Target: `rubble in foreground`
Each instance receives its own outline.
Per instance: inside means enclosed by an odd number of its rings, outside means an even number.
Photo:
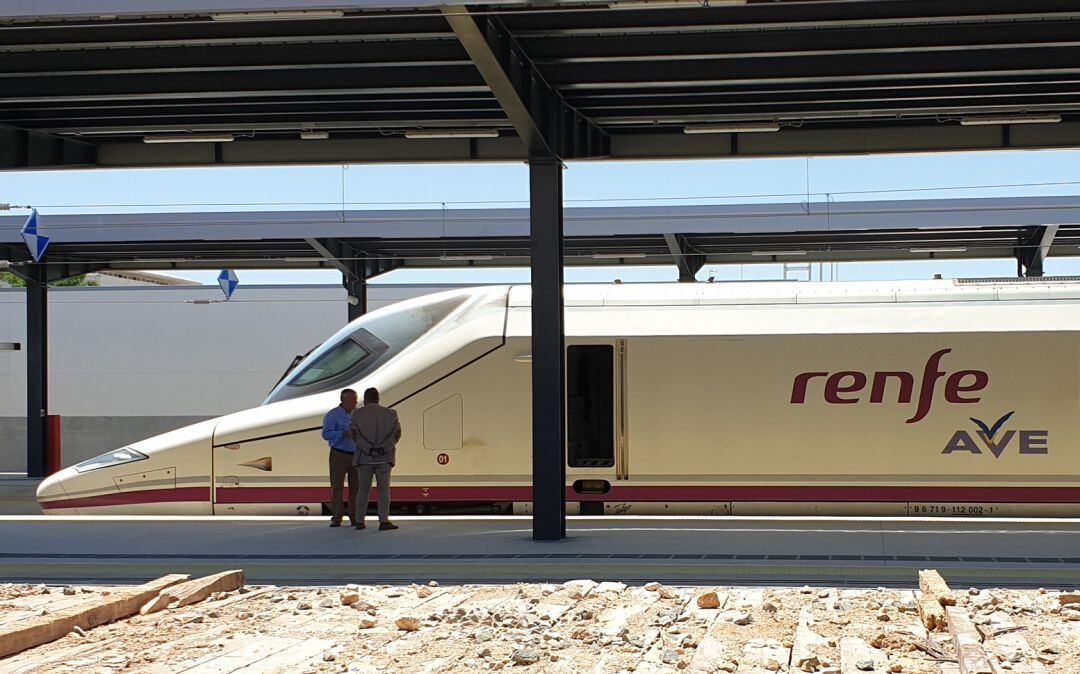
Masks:
[[[96,627],[75,626],[67,635],[0,660],[0,671],[24,673],[197,673],[469,672],[511,669],[538,672],[726,672],[736,674],[767,674],[773,672],[950,674],[1080,672],[1080,593],[1051,590],[953,589],[924,575],[921,590],[814,587],[673,587],[655,583],[639,586],[581,580],[560,584],[465,585],[350,585],[342,587],[241,586],[229,591],[218,590],[186,606],[175,597],[190,591],[201,579],[175,584],[133,615]],[[84,608],[133,588],[0,585],[0,641],[16,627],[48,623],[51,616],[86,615]],[[204,580],[224,588],[220,575]]]

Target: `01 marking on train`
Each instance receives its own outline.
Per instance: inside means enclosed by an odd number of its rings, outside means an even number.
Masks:
[[[1016,411],[1011,411],[999,417],[991,426],[979,419],[973,417],[969,418],[978,428],[973,437],[969,431],[962,429],[957,430],[952,436],[941,453],[967,452],[973,454],[982,454],[984,446],[996,459],[1000,457],[1016,438],[1019,455],[1048,455],[1048,430],[1016,430],[1010,429],[1002,431],[1003,426],[1007,423]]]

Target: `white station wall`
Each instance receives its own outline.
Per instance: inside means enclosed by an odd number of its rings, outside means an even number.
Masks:
[[[144,287],[58,288],[49,291],[50,412],[64,416],[214,416],[259,405],[295,356],[307,352],[345,324],[348,310],[341,286],[241,286],[227,304],[216,286],[148,286]],[[25,295],[21,289],[1,289],[0,294],[0,342],[21,342],[22,351],[0,351],[0,418],[25,416]],[[445,289],[441,286],[371,284],[369,308],[373,310],[402,299]],[[215,301],[211,304],[192,304],[195,299]]]

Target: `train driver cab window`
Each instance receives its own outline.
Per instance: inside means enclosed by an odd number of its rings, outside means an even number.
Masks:
[[[568,463],[569,467],[614,467],[614,348],[609,345],[574,345],[567,348],[567,407]]]
[[[305,357],[276,385],[263,404],[268,404],[356,384],[408,347],[453,313],[466,299],[466,295],[454,295],[449,297],[437,297],[425,302],[413,302],[403,307],[391,306],[362,317],[351,323]]]
[[[380,347],[370,339],[364,339],[369,343],[369,347],[365,347],[354,337],[335,346],[315,360],[292,381],[294,386],[304,386],[337,376],[355,367],[366,359],[371,357]]]

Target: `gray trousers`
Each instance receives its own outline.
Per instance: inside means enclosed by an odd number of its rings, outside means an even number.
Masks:
[[[348,516],[351,521],[355,521],[356,517],[357,496],[359,487],[356,468],[353,464],[353,454],[331,449],[329,453],[329,468],[331,487],[331,504],[332,518],[337,521],[341,521],[343,517],[344,506],[343,489],[346,478],[348,478],[349,498]]]
[[[373,474],[376,479],[378,490],[378,515],[381,522],[389,520],[390,498],[390,485],[391,467],[389,463],[367,464],[360,463],[356,467],[359,480],[358,492],[356,500],[358,517],[362,520],[367,513]]]

